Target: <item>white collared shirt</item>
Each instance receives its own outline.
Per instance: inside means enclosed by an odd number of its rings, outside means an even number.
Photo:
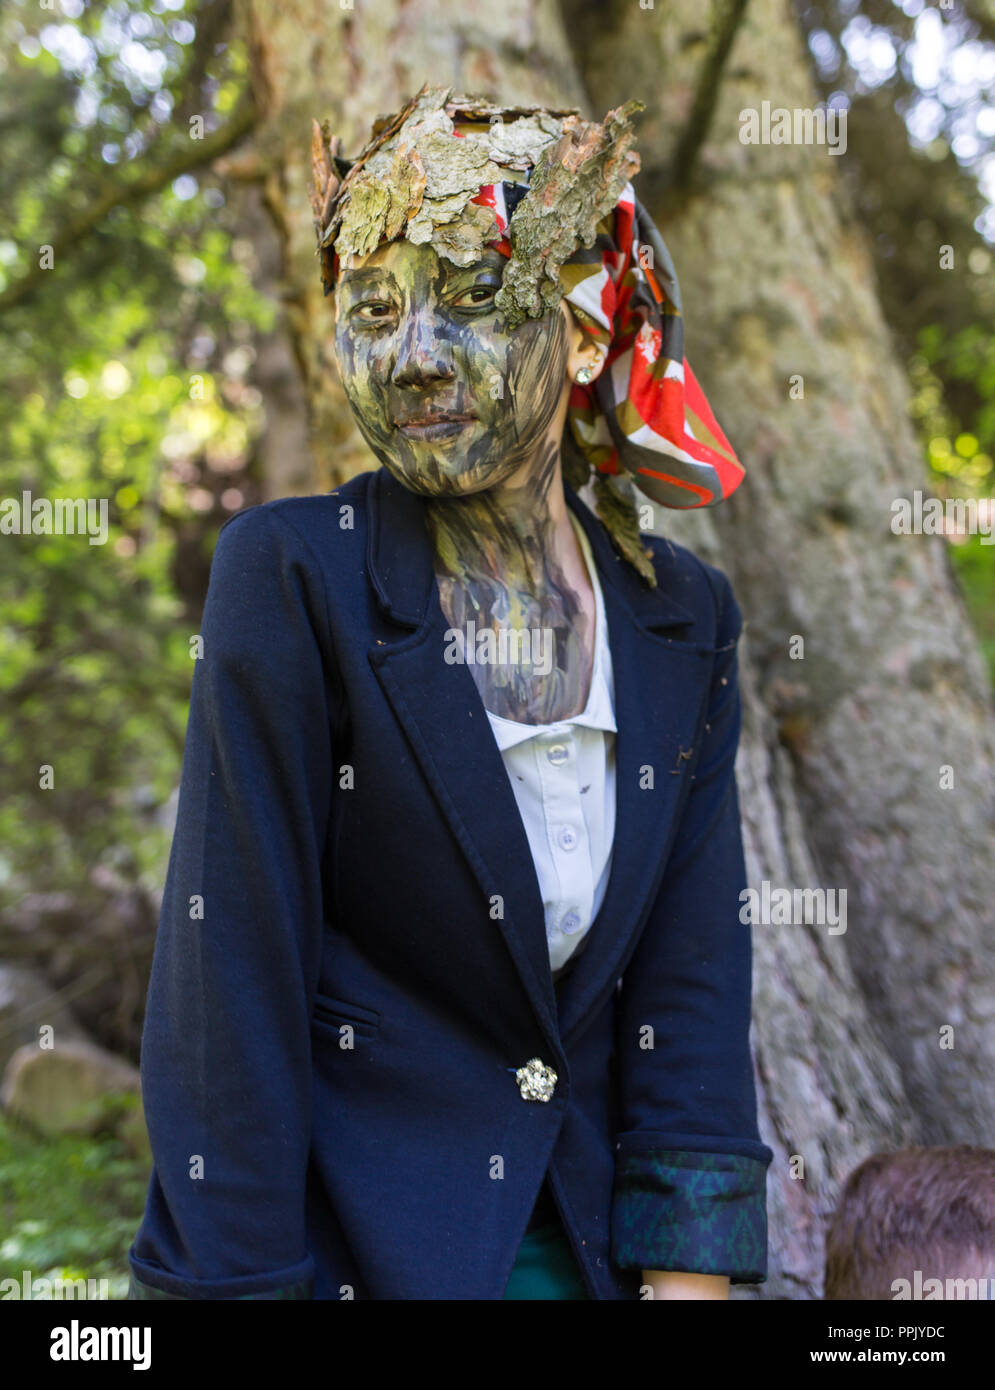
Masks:
[[[571,510],[570,514],[594,591],[596,610],[593,671],[587,704],[582,713],[556,723],[539,725],[514,722],[486,711],[503,759],[529,841],[543,903],[552,972],[561,969],[587,933],[602,903],[610,872],[615,824],[615,748],[614,685],[603,595],[587,536]]]

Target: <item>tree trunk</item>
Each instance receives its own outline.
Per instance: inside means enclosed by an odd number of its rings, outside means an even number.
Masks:
[[[252,376],[253,383],[262,393],[265,403],[266,426],[260,444],[262,482],[265,500],[292,495],[305,495],[313,491],[313,468],[309,421],[309,407],[292,337],[288,331],[285,314],[281,313],[272,331],[256,335],[256,354]],[[254,246],[257,260],[256,286],[282,305],[283,286],[286,282],[283,238],[278,234],[258,185],[245,189],[241,206],[244,233]]]
[[[643,8],[627,0],[512,0],[500,6],[451,0],[383,0],[359,13],[330,0],[255,0],[244,13],[253,38],[254,86],[268,117],[255,143],[268,174],[265,197],[284,245],[288,321],[310,404],[315,491],[375,464],[353,425],[332,365],[308,196],[311,116],[329,117],[348,156],[359,151],[373,115],[395,109],[426,80],[513,101],[576,105],[595,118],[635,94],[648,106],[638,126],[643,169],[636,186],[673,252],[683,290],[688,356],[748,473],[738,493],[718,510],[684,515],[657,509],[657,528],[729,572],[747,622],[740,652],[745,728],[738,768],[751,885],[847,890],[846,931],[806,925],[755,925],[755,1034],[762,1133],[777,1155],[770,1172],[771,1272],[762,1297],[812,1298],[821,1295],[823,1222],[848,1171],[868,1153],[914,1143],[991,1142],[995,1117],[995,966],[985,943],[995,900],[992,695],[941,539],[891,534],[892,501],[925,485],[924,465],[907,418],[908,388],[876,299],[872,265],[835,159],[824,146],[743,145],[739,110],[762,105],[813,108],[816,99],[796,21],[782,0],[726,0],[706,27],[696,0]],[[941,790],[943,767],[953,769],[954,788]],[[791,656],[796,636],[804,639],[804,657]]]

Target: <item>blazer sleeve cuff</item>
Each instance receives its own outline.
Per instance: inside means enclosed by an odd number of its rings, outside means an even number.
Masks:
[[[314,1262],[311,1256],[299,1264],[270,1274],[245,1276],[220,1280],[189,1279],[178,1276],[129,1253],[131,1272],[127,1300],[206,1300],[214,1299],[237,1300],[308,1300],[313,1298]]]
[[[732,1283],[761,1283],[767,1278],[766,1170],[774,1154],[768,1146],[755,1141],[688,1139],[691,1144],[710,1144],[708,1150],[668,1144],[666,1136],[631,1134],[618,1136],[612,1214],[612,1260],[620,1268],[727,1275]]]

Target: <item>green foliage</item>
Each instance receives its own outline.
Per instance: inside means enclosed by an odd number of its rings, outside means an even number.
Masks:
[[[940,497],[991,499],[995,488],[995,339],[980,324],[970,323],[950,334],[937,324],[929,325],[918,334],[919,350],[910,361],[910,375],[914,390],[912,410],[933,473],[934,489]],[[995,547],[979,534],[956,538],[950,550],[970,616],[979,638],[992,680],[995,685]],[[992,509],[988,525],[995,525],[995,502],[988,502]]]
[[[0,347],[6,406],[0,421],[0,498],[83,499],[107,510],[107,535],[0,535],[0,772],[6,795],[0,815],[0,906],[44,887],[84,897],[114,881],[156,892],[170,831],[165,806],[178,780],[192,668],[188,642],[196,632],[213,540],[226,515],[255,499],[251,477],[254,444],[263,425],[260,393],[249,382],[255,335],[272,324],[273,310],[251,284],[251,253],[217,179],[204,174],[173,179],[152,199],[114,204],[139,176],[197,155],[188,117],[201,114],[208,130],[226,118],[244,82],[244,58],[217,41],[218,4],[200,7],[210,20],[201,36],[196,6],[96,3],[70,24],[24,3],[0,14],[3,79],[0,121],[7,136],[0,185],[6,216],[0,251],[0,294],[30,273],[39,249],[103,199],[113,204],[92,233],[61,255],[25,298],[6,307]],[[44,767],[52,768],[50,789],[40,786]]]
[[[961,583],[970,615],[979,635],[981,646],[994,682],[995,678],[995,558],[992,553],[994,546],[982,544],[980,537],[973,536],[953,547],[953,558]]]
[[[131,1157],[120,1142],[107,1136],[96,1138],[65,1137],[45,1142],[0,1115],[0,1279],[15,1279],[20,1286],[25,1269],[35,1278],[107,1279],[110,1299],[126,1298],[129,1272],[126,1254],[141,1221],[149,1175],[148,1162]]]

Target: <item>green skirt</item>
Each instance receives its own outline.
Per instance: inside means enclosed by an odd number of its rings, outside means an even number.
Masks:
[[[552,1299],[589,1299],[584,1282],[561,1222],[556,1221],[526,1233],[521,1243],[503,1298],[521,1300]]]

